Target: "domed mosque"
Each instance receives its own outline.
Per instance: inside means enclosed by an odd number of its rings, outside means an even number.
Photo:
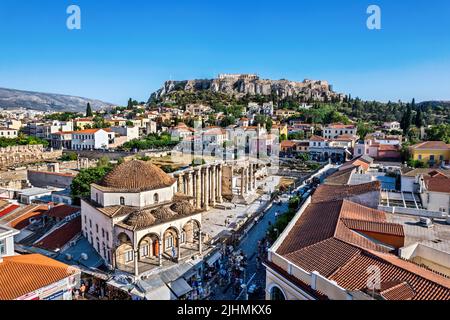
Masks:
[[[83,234],[108,264],[115,268],[125,272],[132,273],[136,276],[160,266],[164,265],[166,261],[178,262],[182,259],[202,254],[201,215],[203,210],[193,205],[195,198],[178,193],[178,181],[151,163],[137,160],[132,160],[119,165],[106,175],[100,183],[91,185],[91,194],[89,199],[83,199],[81,206]]]

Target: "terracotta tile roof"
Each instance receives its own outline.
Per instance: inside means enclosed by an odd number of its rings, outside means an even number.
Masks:
[[[291,148],[296,146],[296,143],[294,141],[284,140],[286,141],[282,141],[281,144],[281,148]]]
[[[399,288],[395,291],[390,293],[384,290],[385,298],[394,299],[433,300],[450,300],[450,280],[411,263],[400,259],[392,254],[386,254],[376,253],[369,251],[362,251],[358,256],[329,278],[339,285],[349,290],[365,290],[367,286],[368,277],[367,273],[368,267],[373,266],[379,267],[381,272],[381,279],[382,283],[388,283],[392,281],[399,281],[406,282],[411,288],[415,295],[411,298],[411,291],[405,293],[405,288]]]
[[[352,219],[366,221],[385,222],[386,218],[384,212],[362,206],[358,204],[345,200],[340,201],[335,201],[312,204],[308,206],[291,232],[294,236],[288,236],[283,244],[279,249],[280,254],[285,254],[305,248],[311,245],[316,244],[328,239],[333,238],[357,244],[365,244],[372,248],[378,248],[384,251],[379,246],[367,243],[365,238],[350,230],[341,219]],[[295,235],[302,235],[297,238]]]
[[[28,172],[37,173],[45,173],[47,175],[59,176],[64,177],[75,177],[76,175],[76,174],[68,172],[52,172],[44,171],[46,172],[34,170],[28,170]]]
[[[449,145],[442,141],[427,141],[412,146],[409,148],[416,150],[424,150],[428,149],[439,150],[446,150],[450,149]]]
[[[438,172],[446,176],[450,177],[450,170],[440,169],[420,168],[413,169],[408,167],[402,169],[402,176],[411,177],[415,177],[419,175],[430,176],[430,174],[434,172]]]
[[[379,266],[381,273],[381,289],[377,293],[387,300],[399,299],[403,300],[414,299],[450,299],[450,280],[410,262],[401,259],[387,252],[390,250],[356,231],[379,233],[402,237],[404,233],[401,225],[387,223],[386,216],[384,212],[362,206],[345,200],[310,204],[298,219],[277,250],[277,254],[281,255],[292,263],[308,272],[316,271],[349,291],[367,291],[368,275],[368,267]],[[298,283],[303,283],[299,280],[289,279]]]
[[[116,166],[112,171],[108,173],[100,184],[95,186],[100,189],[104,189],[106,191],[116,191],[139,192],[153,190],[170,187],[177,181],[159,168],[151,163],[138,160],[132,160]]]
[[[379,151],[400,151],[400,147],[395,145],[391,145],[381,144],[379,147]]]
[[[48,205],[31,205],[19,210],[15,211],[14,213],[4,219],[5,222],[9,222],[9,226],[16,229],[21,230],[25,228],[30,224],[29,219],[34,218],[42,217],[48,209]]]
[[[4,209],[0,211],[0,218],[5,216],[9,214],[20,207],[19,205],[13,205],[15,204],[8,206]]]
[[[355,159],[351,161],[346,163],[339,168],[339,170],[343,170],[352,167],[361,167],[366,171],[369,169],[374,160],[371,158],[367,156],[362,156],[360,157]]]
[[[74,131],[71,133],[76,134],[92,134],[97,132],[101,130],[108,132],[112,132],[113,131],[109,128],[104,128],[102,129],[87,129],[78,131]]]
[[[74,207],[67,205],[63,204],[54,207],[47,211],[46,214],[47,216],[57,218],[64,218],[81,210],[80,208]]]
[[[340,200],[348,198],[354,196],[361,195],[367,193],[381,190],[381,184],[378,180],[373,182],[356,185],[343,185],[338,188],[333,185],[329,185],[325,184],[318,187],[312,198],[312,203],[326,202],[336,200]]]
[[[0,300],[13,300],[39,289],[50,285],[78,272],[76,269],[67,265],[39,254],[32,254],[28,255],[23,255],[8,257],[4,257],[2,263],[0,263]]]
[[[324,138],[316,135],[312,135],[314,136],[311,136],[309,140],[312,141],[319,141],[321,142],[326,141],[328,140]]]
[[[345,169],[334,173],[325,179],[325,184],[332,185],[348,185],[349,182],[352,175],[355,171],[357,167],[352,167]]]
[[[343,223],[350,229],[364,232],[373,232],[383,234],[399,236],[405,236],[404,231],[402,226],[398,224],[389,223],[385,222],[379,222],[367,221],[351,219],[342,219]]]
[[[326,128],[331,129],[354,129],[356,128],[355,125],[347,125],[339,123],[335,123],[337,124],[331,124],[327,126],[326,127]]]
[[[411,300],[415,296],[415,292],[411,286],[407,282],[403,281],[391,281],[387,282],[381,283],[379,293],[384,299],[389,300]]]
[[[449,193],[450,193],[450,178],[442,174],[439,173],[432,176],[425,176],[424,179],[425,186],[428,191],[436,192]]]
[[[101,208],[103,207],[95,208],[99,211],[105,215],[109,217],[119,217],[124,216],[129,214],[136,209],[133,209],[135,208],[124,206],[108,206],[108,207]]]
[[[78,217],[73,220],[67,223],[61,227],[57,229],[36,243],[34,245],[40,248],[52,251],[62,248],[64,246],[71,240],[81,233],[81,217]]]

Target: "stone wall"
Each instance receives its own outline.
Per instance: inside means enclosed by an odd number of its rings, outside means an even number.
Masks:
[[[52,151],[54,150],[48,151],[41,145],[29,145],[25,146],[15,146],[0,148],[0,167],[3,168],[14,165],[32,163],[36,163],[42,161],[54,160],[62,156],[62,151],[60,150]]]

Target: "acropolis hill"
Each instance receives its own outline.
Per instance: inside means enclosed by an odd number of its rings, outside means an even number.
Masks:
[[[338,100],[342,100],[345,95],[334,92],[332,87],[327,81],[306,79],[302,82],[297,82],[284,79],[278,80],[261,79],[257,74],[221,74],[215,79],[204,79],[177,81],[166,81],[163,87],[151,95],[149,101],[162,100],[173,92],[180,91],[190,92],[207,91],[215,93],[222,93],[239,97],[247,95],[264,95],[262,96],[276,95],[279,99],[283,99],[287,97],[292,97],[308,99],[312,99],[315,101]]]

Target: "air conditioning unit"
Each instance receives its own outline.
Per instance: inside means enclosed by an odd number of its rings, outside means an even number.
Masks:
[[[72,256],[72,255],[67,253],[65,256],[66,260],[70,261],[70,259],[71,261],[73,257]]]
[[[431,219],[425,217],[421,217],[420,220],[420,225],[421,225],[428,228],[432,227],[433,224]]]
[[[81,259],[85,261],[89,260],[88,259],[88,255],[86,253],[82,253],[81,255]]]
[[[75,241],[71,241],[69,245],[71,247],[72,247],[76,246],[77,242]]]

